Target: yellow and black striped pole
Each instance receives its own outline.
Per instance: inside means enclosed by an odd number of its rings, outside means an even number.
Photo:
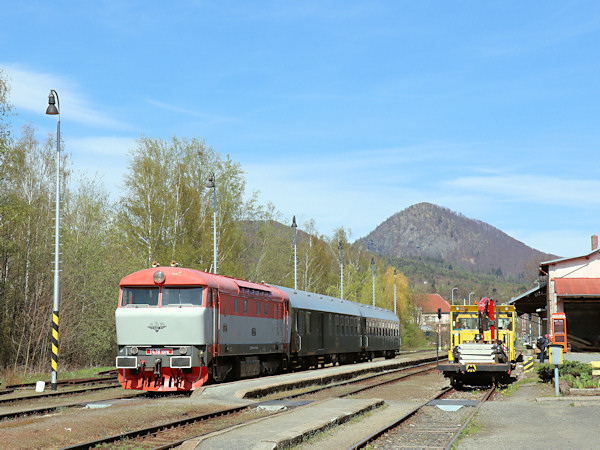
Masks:
[[[51,89],[48,99],[48,106],[46,112],[49,115],[57,115],[57,138],[56,145],[57,149],[56,156],[56,187],[55,210],[55,255],[54,253],[55,262],[53,306],[52,341],[52,357],[51,390],[57,390],[58,354],[58,324],[59,310],[60,274],[59,267],[60,245],[60,106],[58,94],[55,90]]]
[[[52,390],[57,390],[57,383],[58,361],[58,340],[59,318],[59,314],[58,310],[53,311],[52,336],[51,342],[52,344],[52,360],[51,364],[52,368],[51,387]]]

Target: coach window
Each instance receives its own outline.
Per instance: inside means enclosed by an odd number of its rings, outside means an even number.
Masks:
[[[158,306],[159,288],[157,287],[124,287],[122,290],[122,296],[121,305],[127,307],[137,307]]]
[[[311,332],[311,314],[310,312],[306,312],[306,334],[310,334]]]
[[[247,299],[244,299],[244,313],[245,315],[248,311],[248,308]]]

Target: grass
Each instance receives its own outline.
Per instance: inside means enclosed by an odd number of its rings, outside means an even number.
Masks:
[[[477,422],[476,417],[477,419],[477,414],[475,414],[469,423],[461,432],[459,436],[452,446],[453,450],[457,448],[459,444],[462,439],[478,433],[482,429],[482,425]]]

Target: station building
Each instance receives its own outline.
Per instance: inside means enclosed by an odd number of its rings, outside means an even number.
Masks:
[[[540,320],[540,332],[551,336],[552,342],[564,345],[566,350],[581,351],[600,351],[600,249],[598,245],[598,235],[593,235],[592,240],[592,250],[584,255],[553,260],[540,263],[539,273],[543,280],[534,288],[513,299],[508,303],[515,305],[518,314],[528,316],[530,321]]]

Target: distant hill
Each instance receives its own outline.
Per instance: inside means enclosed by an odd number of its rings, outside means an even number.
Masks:
[[[412,258],[422,258],[450,265],[459,265],[475,273],[493,274],[505,278],[520,279],[523,273],[541,261],[556,259],[557,256],[538,251],[513,238],[496,228],[481,221],[471,219],[443,207],[428,203],[419,203],[393,215],[382,223],[372,232],[357,241],[371,251],[385,257]]]

